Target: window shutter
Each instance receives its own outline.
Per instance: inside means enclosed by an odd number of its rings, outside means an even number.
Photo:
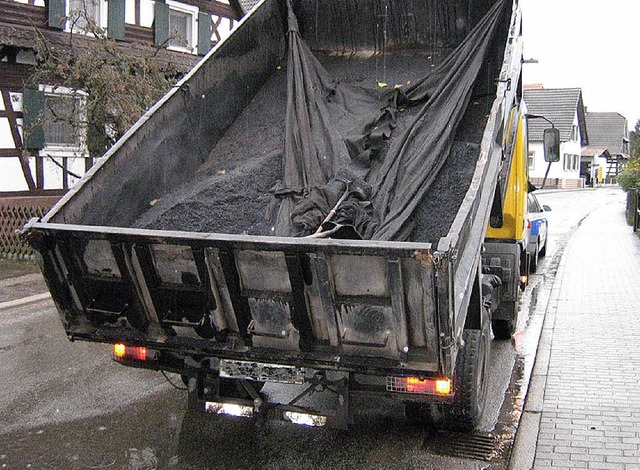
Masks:
[[[64,28],[64,26],[66,19],[66,4],[65,0],[49,0],[48,3],[49,10],[48,11],[48,25],[53,28],[60,29]]]
[[[28,149],[42,149],[45,145],[44,129],[42,123],[42,117],[44,112],[45,102],[45,94],[41,91],[26,88],[23,92],[24,114],[23,122],[24,136],[24,146]]]
[[[208,53],[211,48],[211,33],[212,35],[211,16],[206,13],[198,13],[198,40],[197,51],[199,55],[204,55]]]
[[[110,39],[123,40],[125,37],[125,0],[108,0],[108,13],[107,34]]]
[[[159,1],[155,1],[154,7],[155,39],[155,45],[165,45],[169,38],[169,6],[164,3],[160,3]]]

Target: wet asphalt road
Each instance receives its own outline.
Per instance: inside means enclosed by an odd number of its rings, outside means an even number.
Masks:
[[[404,421],[402,406],[392,401],[354,400],[353,405],[357,411],[354,426],[349,432],[298,427],[278,422],[268,422],[260,428],[248,420],[219,417],[186,412],[186,392],[172,388],[159,373],[123,367],[111,361],[109,346],[81,342],[71,343],[65,338],[52,302],[46,301],[0,314],[0,373],[3,379],[0,389],[0,406],[3,424],[0,436],[0,468],[11,468],[297,468],[444,468],[461,469],[486,467],[487,462],[449,458],[428,452],[430,437],[427,431]],[[496,420],[512,367],[513,347],[510,342],[502,342],[494,347],[494,358],[505,363],[506,367],[497,367],[494,376],[495,399],[485,418],[484,428],[490,430]],[[283,394],[277,386],[267,386],[264,391],[273,395]]]
[[[67,341],[52,302],[48,300],[0,312],[0,468],[123,468],[127,469],[166,468],[385,468],[465,469],[504,468],[526,390],[527,370],[534,358],[537,336],[557,257],[573,228],[594,208],[624,195],[617,189],[601,189],[593,191],[548,193],[539,195],[540,202],[550,205],[550,240],[546,258],[525,294],[519,323],[520,329],[513,341],[493,342],[490,398],[479,435],[492,437],[496,451],[492,460],[460,458],[439,454],[452,436],[436,434],[404,421],[402,406],[392,401],[354,399],[355,423],[349,431],[311,429],[271,421],[258,428],[249,420],[210,416],[186,411],[186,392],[173,388],[159,373],[122,367],[111,360],[109,346]],[[284,392],[276,386],[266,386],[265,391],[274,397]],[[176,376],[170,376],[176,384],[181,383]]]

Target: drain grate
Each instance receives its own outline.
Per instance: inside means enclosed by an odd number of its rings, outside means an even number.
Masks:
[[[448,456],[488,461],[499,454],[499,444],[497,438],[492,434],[471,434],[443,431],[439,431],[426,438],[424,444],[425,450],[441,455]]]

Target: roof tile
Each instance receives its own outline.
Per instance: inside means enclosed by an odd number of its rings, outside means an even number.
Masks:
[[[524,99],[529,114],[541,115],[549,119],[560,132],[561,141],[565,142],[571,140],[574,118],[577,111],[579,121],[581,121],[580,117],[583,112],[582,95],[580,88],[546,89],[542,88],[524,89]],[[529,138],[533,141],[541,141],[543,137],[543,130],[549,127],[548,123],[541,119],[530,119],[529,124]],[[583,144],[587,144],[586,127],[582,121],[578,123],[585,129],[581,131]]]
[[[612,155],[625,155],[628,153],[624,143],[626,138],[628,141],[628,127],[626,118],[618,113],[614,112],[586,112],[586,120],[591,145],[606,147]]]

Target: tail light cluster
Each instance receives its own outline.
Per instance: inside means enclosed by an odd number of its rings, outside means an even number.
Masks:
[[[121,362],[139,361],[143,362],[148,360],[150,355],[150,351],[146,347],[136,346],[130,346],[120,343],[114,345],[113,352],[113,356],[116,361]]]
[[[387,391],[394,392],[447,396],[453,394],[451,379],[433,378],[405,377],[387,377]]]

